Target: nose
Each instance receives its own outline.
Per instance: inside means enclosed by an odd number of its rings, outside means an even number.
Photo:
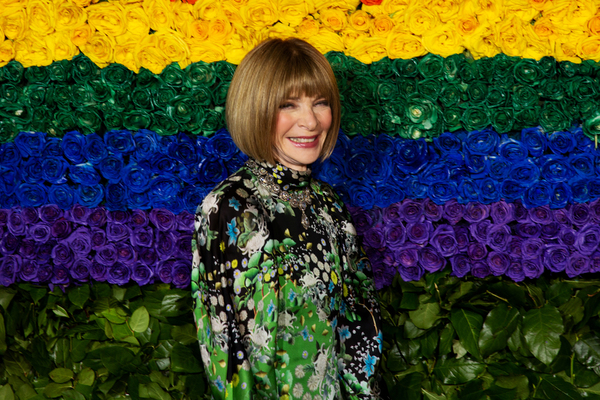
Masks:
[[[303,107],[302,114],[299,119],[299,125],[311,131],[317,127],[319,121],[315,112],[312,107]]]

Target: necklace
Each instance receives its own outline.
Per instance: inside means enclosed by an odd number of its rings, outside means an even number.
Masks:
[[[267,169],[258,164],[253,159],[248,159],[247,164],[255,175],[257,175],[259,183],[265,187],[272,195],[286,202],[289,202],[290,206],[294,208],[300,208],[302,213],[301,222],[304,228],[308,230],[309,222],[305,212],[306,208],[312,203],[308,186],[301,191],[295,192],[291,192],[283,189],[280,185],[276,183],[272,175],[267,170]]]

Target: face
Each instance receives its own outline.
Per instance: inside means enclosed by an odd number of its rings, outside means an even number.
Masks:
[[[332,121],[332,115],[330,105],[324,97],[308,97],[303,95],[299,97],[291,97],[285,100],[279,107],[276,126],[277,160],[286,167],[301,171],[306,170],[308,165],[313,163],[318,159]]]

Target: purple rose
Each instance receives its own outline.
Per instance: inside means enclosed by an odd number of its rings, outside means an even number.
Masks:
[[[582,274],[588,273],[590,269],[588,257],[578,252],[573,252],[569,258],[568,263],[565,270],[568,277],[573,278]]]
[[[80,257],[84,257],[88,255],[92,249],[92,238],[89,229],[85,227],[80,227],[71,234],[66,240],[69,246],[75,255]]]
[[[92,210],[88,217],[88,224],[93,227],[101,227],[105,225],[107,217],[105,209],[101,207],[97,207]]]
[[[424,214],[427,219],[431,221],[439,221],[442,217],[443,207],[436,204],[430,199],[426,198],[423,202],[423,208]]]
[[[138,285],[145,285],[149,283],[154,277],[154,271],[143,263],[138,261],[133,265],[131,279],[138,283]]]
[[[66,285],[70,283],[70,277],[69,270],[63,265],[59,265],[55,264],[53,267],[53,274],[51,279],[51,283],[61,285]]]
[[[597,251],[593,253],[589,259],[590,268],[590,272],[593,273],[600,272],[600,251]]]
[[[38,274],[38,265],[37,261],[33,260],[22,260],[21,270],[19,272],[19,280],[26,282],[35,282]]]
[[[159,262],[156,266],[155,275],[164,283],[171,283],[173,278],[172,276],[173,270],[174,260],[167,260]]]
[[[25,239],[27,240],[22,240],[20,246],[18,250],[19,255],[24,259],[34,259],[36,256],[37,251],[36,244],[34,241]]]
[[[176,249],[176,244],[177,238],[173,232],[157,231],[156,234],[155,244],[154,246],[157,252],[163,259],[171,257]]]
[[[372,210],[365,210],[361,208],[355,207],[348,207],[351,211],[353,221],[356,228],[358,234],[362,235],[369,229],[377,222],[373,217]],[[395,206],[393,205],[387,208]],[[385,209],[384,214],[385,216]]]
[[[566,246],[574,246],[577,240],[577,233],[571,228],[563,227],[559,233],[558,238],[559,243]]]
[[[554,221],[547,224],[541,226],[541,236],[543,239],[552,240],[557,239],[560,231],[561,230],[561,226],[558,222]]]
[[[57,243],[55,240],[51,240],[47,242],[39,245],[38,251],[37,253],[36,260],[42,263],[45,263],[49,261],[52,256],[52,252]]]
[[[10,212],[9,210],[4,209],[0,209],[0,227],[6,226],[6,225],[8,221],[8,216]]]
[[[508,246],[509,241],[512,237],[510,229],[507,225],[493,225],[488,231],[487,239],[487,243],[493,250],[500,251],[505,251]]]
[[[40,223],[29,226],[26,234],[26,238],[34,241],[38,243],[45,243],[50,239],[51,235],[51,228],[47,224]]]
[[[2,254],[7,255],[15,253],[18,249],[20,245],[21,240],[17,237],[10,233],[6,233],[0,242],[0,250]]]
[[[420,221],[422,216],[424,212],[422,203],[414,200],[407,199],[402,203],[401,214],[405,221],[410,222],[415,222]]]
[[[169,231],[174,225],[176,220],[174,215],[171,211],[164,209],[159,209],[155,208],[150,211],[149,216],[150,221],[161,231]]]
[[[433,234],[430,242],[437,251],[444,257],[449,257],[454,255],[458,253],[458,245],[454,233],[454,229],[450,225],[442,224],[436,228]]]
[[[491,207],[490,215],[495,225],[509,224],[508,223],[514,220],[514,205],[511,203],[507,203],[503,200],[492,204]]]
[[[507,276],[511,279],[516,282],[520,282],[524,280],[526,275],[521,262],[519,261],[515,261],[513,260],[508,268],[506,272],[506,276]]]
[[[69,211],[64,214],[65,219],[66,219],[79,225],[88,225],[88,219],[91,212],[89,208],[79,204],[74,204]]]
[[[582,226],[588,223],[591,218],[591,214],[590,209],[588,205],[584,203],[578,203],[572,205],[568,211],[571,220],[574,224],[578,226]]]
[[[106,232],[102,229],[96,228],[92,228],[91,231],[91,245],[93,250],[97,250],[99,248],[107,244],[106,237]]]
[[[30,225],[38,222],[39,218],[39,214],[37,209],[35,208],[30,207],[26,207],[21,209],[21,215],[23,220],[26,225]]]
[[[472,242],[468,247],[467,253],[470,259],[477,261],[479,261],[485,259],[487,255],[488,251],[486,246],[480,242]]]
[[[487,261],[490,268],[491,273],[495,276],[500,276],[504,274],[509,266],[511,261],[508,254],[496,251],[491,251],[487,257]]]
[[[16,280],[20,271],[22,260],[20,256],[14,255],[8,255],[2,259],[0,266],[0,285],[4,286],[8,286],[16,282]]]
[[[109,211],[107,217],[108,221],[121,224],[128,224],[130,220],[130,216],[129,211],[115,210],[113,211]]]
[[[96,250],[95,261],[106,266],[110,266],[117,262],[118,258],[118,254],[117,249],[115,245],[111,243],[100,247]]]
[[[454,226],[455,238],[457,242],[458,248],[460,252],[465,252],[467,249],[471,241],[471,238],[469,233],[469,229],[465,226]]]
[[[400,277],[406,282],[411,281],[416,281],[420,280],[424,273],[424,269],[419,265],[409,266],[401,265],[399,268]]]
[[[191,271],[189,265],[189,263],[182,260],[176,260],[173,266],[172,275],[172,284],[176,287],[182,289],[188,288],[190,284],[191,280]]]
[[[116,243],[118,257],[118,261],[130,267],[137,259],[137,255],[134,249],[130,244],[122,242],[118,242],[120,243]]]
[[[446,263],[446,259],[442,256],[433,247],[427,246],[419,249],[419,265],[425,270],[431,273],[441,270],[445,267]]]
[[[489,267],[485,262],[479,261],[477,261],[472,264],[471,269],[471,274],[475,277],[481,279],[485,278],[491,274]]]
[[[516,225],[515,230],[517,235],[523,238],[538,238],[541,234],[541,230],[540,225],[530,222],[520,223]]]
[[[96,281],[102,282],[106,281],[107,270],[108,270],[107,266],[97,262],[98,261],[92,261],[91,266],[89,269],[89,272],[92,279]]]
[[[132,234],[131,238],[131,242],[134,246],[149,247],[153,247],[153,239],[154,233],[151,227],[142,227],[140,228],[134,228]]]
[[[451,261],[452,270],[452,274],[460,278],[464,276],[471,271],[471,266],[469,258],[464,254],[459,254],[452,257],[450,261]]]
[[[131,270],[126,266],[120,262],[116,262],[111,266],[108,269],[106,277],[107,282],[111,284],[122,285],[126,284],[130,280],[131,276]]]
[[[71,223],[65,219],[59,219],[52,224],[51,229],[51,235],[58,239],[65,239],[71,234],[72,230]]]
[[[570,217],[570,216],[566,209],[555,209],[557,210],[553,210],[553,216],[555,221],[562,225],[570,227],[572,223]]]
[[[480,203],[469,202],[465,208],[465,212],[463,218],[470,223],[474,223],[479,222],[483,220],[489,216],[489,210],[488,206]]]
[[[554,220],[554,215],[548,206],[539,206],[541,207],[536,207],[531,210],[529,214],[532,222],[540,224],[548,224]]]
[[[177,240],[176,245],[176,252],[175,257],[186,260],[191,260],[192,254],[192,234],[180,234]]]
[[[594,222],[599,223],[600,223],[600,199],[596,199],[589,204],[591,218],[592,218]]]
[[[58,207],[57,205],[53,204],[48,204],[50,205],[45,205],[41,207],[39,212],[40,216],[40,219],[44,222],[48,224],[52,224],[56,221],[63,217],[63,210]]]
[[[487,220],[483,220],[476,223],[472,223],[469,228],[471,234],[474,240],[483,242],[484,243],[488,243],[488,238],[489,232],[492,227],[491,221]]]
[[[371,252],[367,252],[370,260],[372,264],[373,277],[375,285],[376,290],[379,290],[392,284],[394,276],[396,275],[396,269],[386,268],[382,261],[382,257],[381,252],[377,251]],[[377,257],[373,256],[376,254],[380,255]]]
[[[74,262],[70,269],[70,273],[72,278],[80,282],[88,282],[90,274],[90,269],[93,263],[89,259],[85,258],[77,258]]]
[[[398,264],[398,269],[405,267],[412,267],[418,264],[419,258],[418,250],[417,246],[409,244],[399,249],[394,252],[394,257]]]
[[[59,265],[69,266],[73,263],[74,257],[72,252],[66,244],[60,241],[52,250],[52,254],[51,255],[53,260],[55,264],[61,264]]]
[[[546,268],[553,272],[560,272],[565,270],[569,261],[570,256],[570,252],[567,246],[561,245],[548,245],[544,250],[543,257],[543,261]]]
[[[577,233],[577,237],[576,241],[574,245],[581,254],[586,255],[591,255],[597,248],[600,243],[600,227],[595,224],[587,224]]]
[[[523,223],[530,222],[529,210],[519,201],[514,202],[514,211],[515,221]]]
[[[120,242],[128,239],[131,235],[131,229],[126,225],[120,223],[114,222],[107,223],[106,235],[107,239],[111,242]]]
[[[20,210],[16,209],[12,209],[8,216],[7,226],[9,232],[16,236],[24,235],[26,231],[27,226],[21,214]]]
[[[385,236],[384,229],[379,225],[372,228],[365,232],[363,241],[365,245],[371,248],[378,249],[382,249],[385,245]]]
[[[418,244],[423,244],[428,241],[433,230],[433,227],[430,221],[419,222],[409,223],[406,228],[407,234],[408,239],[412,242]]]
[[[446,203],[443,207],[443,216],[450,224],[454,225],[458,223],[463,218],[464,214],[464,205],[458,203],[456,199],[452,199]]]
[[[406,230],[403,224],[399,221],[391,223],[385,225],[384,232],[384,239],[387,246],[393,248],[397,248],[405,242],[406,236]]]
[[[134,210],[131,215],[131,221],[130,226],[134,229],[139,228],[143,228],[147,226],[149,221],[147,213],[141,210]],[[192,221],[192,228],[193,226],[193,219]]]
[[[139,260],[149,266],[151,266],[155,265],[158,259],[158,256],[154,248],[143,248],[138,254],[138,260]]]
[[[534,259],[539,258],[544,250],[544,245],[543,241],[537,238],[529,238],[522,241],[522,257],[525,259]]]
[[[177,229],[181,231],[190,232],[194,231],[195,215],[186,211],[184,211],[177,215],[176,220]]]

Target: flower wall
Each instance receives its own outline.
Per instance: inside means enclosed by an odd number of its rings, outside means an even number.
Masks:
[[[334,186],[347,203],[372,264],[384,315],[385,354],[380,366],[389,391],[410,399],[499,398],[600,398],[599,294],[600,290],[600,152],[596,143],[600,128],[600,4],[593,1],[303,1],[228,0],[224,1],[16,1],[0,0],[0,356],[0,398],[25,399],[200,398],[208,393],[197,348],[189,292],[193,213],[208,191],[246,161],[228,135],[224,121],[225,97],[236,65],[250,49],[267,37],[301,37],[324,53],[334,69],[342,97],[342,126],[333,157],[313,168],[316,176]]]

